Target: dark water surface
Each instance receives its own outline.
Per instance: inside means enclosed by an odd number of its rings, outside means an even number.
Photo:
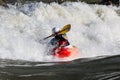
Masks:
[[[15,61],[9,60],[0,60],[0,80],[120,80],[120,56],[113,56],[109,57],[96,59],[79,59],[74,61],[68,62],[58,62],[54,63],[48,62],[33,62],[21,61],[13,60]]]

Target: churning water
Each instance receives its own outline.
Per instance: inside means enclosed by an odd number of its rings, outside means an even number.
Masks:
[[[19,7],[13,6],[10,5],[10,9],[6,9],[2,7],[0,7],[0,52],[0,58],[5,59],[15,59],[13,60],[20,59],[18,60],[42,61],[46,58],[46,54],[49,48],[47,44],[48,43],[50,39],[47,39],[44,43],[44,44],[39,41],[45,37],[50,35],[51,33],[51,29],[54,27],[58,27],[62,28],[63,26],[67,24],[71,24],[72,25],[72,29],[67,33],[69,40],[71,44],[76,46],[79,50],[79,57],[93,57],[107,55],[115,55],[120,54],[120,15],[118,12],[120,11],[120,7],[107,6],[99,5],[90,5],[85,3],[75,2],[73,3],[69,2],[61,4],[61,5],[56,3],[46,4],[39,2],[41,3],[35,3],[25,4]]]
[[[62,76],[64,80],[70,79],[69,80],[77,79],[75,80],[107,80],[105,79],[113,80],[119,78],[120,72],[119,73],[120,67],[119,61],[120,49],[120,7],[100,5],[90,5],[85,3],[77,2],[68,2],[61,4],[54,3],[48,4],[46,4],[41,2],[39,3],[31,3],[20,6],[9,5],[10,8],[7,9],[0,6],[0,56],[1,62],[0,73],[1,79],[14,80],[20,80],[18,79],[27,80],[38,80],[42,79],[47,80],[59,80],[63,79],[61,78]],[[79,52],[78,60],[76,62],[67,64],[66,63],[61,65],[62,64],[50,63],[39,63],[41,62],[45,62],[51,60],[50,56],[46,55],[49,53],[49,48],[48,44],[51,38],[48,39],[43,41],[42,39],[45,37],[49,36],[51,34],[51,30],[53,27],[57,27],[62,28],[62,27],[67,24],[71,24],[72,26],[71,30],[67,33],[71,45],[75,45],[78,48]],[[100,56],[114,56],[116,57],[112,57],[98,60],[94,59],[97,58]],[[85,62],[80,59],[82,58],[90,58],[90,60],[85,59]],[[72,77],[67,77],[67,76],[71,76]],[[105,66],[106,68],[102,67]],[[114,55],[119,55],[117,56]],[[89,57],[94,57],[92,58]],[[21,60],[19,61],[16,60]],[[94,68],[95,70],[92,69]]]

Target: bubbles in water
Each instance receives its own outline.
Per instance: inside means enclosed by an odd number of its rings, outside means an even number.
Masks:
[[[48,45],[49,41],[51,38],[44,41],[44,44],[41,42],[38,41],[42,39],[45,37],[50,35],[51,34],[51,30],[53,27],[57,27],[61,28],[65,25],[69,23],[73,26],[72,27],[71,31],[67,33],[71,45],[75,45],[79,50],[79,57],[93,57],[107,55],[115,55],[120,54],[120,31],[119,33],[120,27],[120,17],[118,11],[120,7],[107,6],[99,5],[89,5],[85,3],[77,2],[68,2],[63,4],[51,3],[52,4],[37,3],[25,4],[18,8],[19,7],[12,6],[11,5],[9,9],[1,8],[0,6],[0,24],[1,22],[0,26],[0,58],[7,59],[17,59],[33,61],[42,61],[46,60],[49,56],[45,55],[50,51],[48,51],[49,47]]]

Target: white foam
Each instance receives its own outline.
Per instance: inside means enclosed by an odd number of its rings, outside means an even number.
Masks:
[[[80,58],[87,57],[93,57],[107,55],[115,55],[120,54],[120,18],[120,14],[115,12],[119,12],[120,8],[120,7],[109,6],[97,5],[89,5],[85,3],[78,2],[70,3],[72,2],[68,2],[60,5],[56,3],[46,4],[42,3],[26,4],[18,8],[14,6],[10,6],[10,9],[6,9],[2,7],[0,7],[0,52],[0,58],[7,59],[12,59],[16,60],[16,59],[32,61],[40,61],[47,60],[49,56],[45,56],[48,52],[48,48],[49,48],[47,44],[48,43],[50,39],[45,40],[44,43],[39,43],[39,40],[51,34],[51,29],[54,27],[58,27],[63,28],[61,27],[69,23],[73,26],[72,27],[71,31],[67,33],[70,42],[71,44],[76,46],[79,50],[80,51],[79,56]]]

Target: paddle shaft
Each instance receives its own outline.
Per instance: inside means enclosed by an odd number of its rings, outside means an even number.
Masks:
[[[59,34],[64,31],[67,30],[66,32],[68,32],[69,31],[71,27],[67,27],[69,28],[66,28],[62,30],[51,35],[45,38],[44,39],[44,40],[56,35]]]

